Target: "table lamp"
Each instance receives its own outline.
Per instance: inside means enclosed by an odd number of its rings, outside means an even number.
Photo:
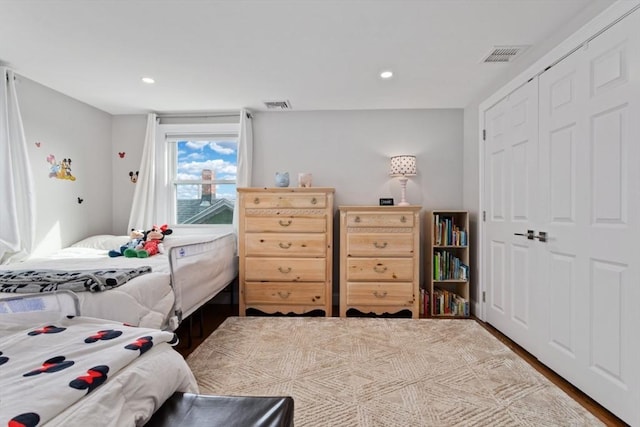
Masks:
[[[398,206],[409,206],[409,204],[406,200],[406,187],[408,176],[415,176],[417,172],[416,167],[416,157],[412,155],[400,155],[391,157],[390,176],[398,177],[401,185],[401,200]]]

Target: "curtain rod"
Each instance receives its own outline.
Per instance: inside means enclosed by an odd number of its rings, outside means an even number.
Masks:
[[[196,118],[219,117],[239,117],[241,112],[218,112],[220,113],[211,112],[207,113],[201,112],[199,113],[168,113],[164,114],[160,113],[156,116],[159,118]]]

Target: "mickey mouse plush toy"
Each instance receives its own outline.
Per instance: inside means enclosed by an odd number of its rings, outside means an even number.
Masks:
[[[132,229],[129,235],[130,241],[120,247],[119,250],[110,250],[108,253],[109,257],[116,257],[123,256],[127,249],[132,249],[136,248],[140,244],[144,237],[144,231],[142,230]]]
[[[162,243],[165,236],[171,234],[172,230],[168,228],[167,223],[159,227],[155,225],[149,230],[144,232],[144,238],[136,248],[129,248],[124,251],[124,257],[133,257],[144,258],[155,255],[159,253],[164,253],[164,247]]]

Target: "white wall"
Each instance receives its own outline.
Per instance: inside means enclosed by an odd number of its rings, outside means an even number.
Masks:
[[[336,205],[378,204],[380,197],[393,197],[397,203],[400,199],[399,181],[388,176],[390,156],[401,154],[417,155],[418,176],[410,178],[407,187],[407,199],[411,204],[422,205],[425,209],[442,208],[460,208],[462,204],[462,175],[463,111],[452,110],[387,110],[296,112],[259,112],[254,114],[253,124],[254,136],[254,157],[253,186],[274,186],[275,172],[288,171],[292,177],[290,186],[297,186],[297,175],[300,171],[313,173],[313,186],[336,188]]]
[[[36,189],[37,211],[36,253],[47,252],[65,246],[91,234],[107,233],[111,231],[112,179],[111,164],[112,160],[111,145],[111,115],[52,90],[19,75],[17,82],[17,91]],[[75,181],[49,178],[50,166],[46,159],[52,153],[57,159],[72,158],[71,174],[76,177]],[[80,205],[77,200],[78,196],[84,200]],[[35,146],[38,141],[41,147]]]

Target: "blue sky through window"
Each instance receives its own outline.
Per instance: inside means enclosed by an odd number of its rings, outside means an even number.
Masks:
[[[213,171],[215,180],[236,180],[237,168],[237,141],[229,139],[214,140],[177,141],[177,181],[190,181],[202,179],[202,171],[206,169]],[[178,185],[177,190],[177,200],[194,199],[200,199],[201,185]],[[217,198],[236,199],[236,184],[219,184],[215,190]]]

